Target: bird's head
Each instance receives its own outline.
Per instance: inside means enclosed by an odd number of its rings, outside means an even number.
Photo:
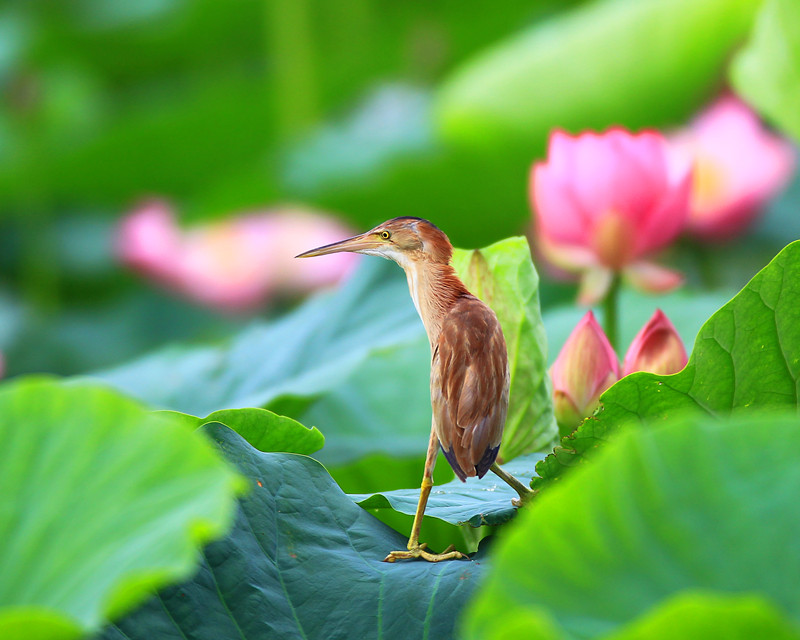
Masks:
[[[448,264],[452,255],[452,246],[445,233],[428,221],[418,217],[399,217],[387,221],[362,234],[305,252],[295,257],[313,257],[346,251],[378,256],[393,260],[405,268],[412,263],[427,261]]]

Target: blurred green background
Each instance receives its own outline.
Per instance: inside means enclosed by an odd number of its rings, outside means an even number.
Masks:
[[[542,157],[551,128],[670,127],[681,125],[727,85],[727,64],[749,36],[759,0],[607,0],[603,2],[498,0],[490,4],[473,0],[382,2],[375,0],[70,0],[11,0],[0,7],[0,345],[8,375],[37,371],[73,374],[118,363],[169,341],[205,341],[226,337],[252,320],[204,309],[166,293],[120,266],[113,253],[114,226],[143,197],[162,196],[174,203],[184,225],[288,203],[311,205],[333,213],[357,230],[394,216],[417,215],[436,221],[459,247],[477,247],[530,228],[527,177],[532,160]],[[721,247],[677,246],[669,259],[689,274],[689,289],[738,288],[800,231],[800,186],[796,180],[746,239]],[[541,291],[544,308],[570,302],[573,289],[547,281]],[[278,315],[294,300],[283,300],[263,312]]]

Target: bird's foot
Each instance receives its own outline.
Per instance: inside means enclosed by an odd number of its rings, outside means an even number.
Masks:
[[[392,563],[399,559],[422,559],[431,562],[437,562],[454,559],[462,559],[468,557],[464,554],[455,550],[453,545],[451,545],[441,553],[436,554],[426,551],[427,546],[426,542],[421,544],[409,545],[408,549],[404,551],[391,551],[383,561]]]

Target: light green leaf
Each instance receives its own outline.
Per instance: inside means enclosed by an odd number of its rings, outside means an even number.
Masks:
[[[513,518],[517,510],[510,502],[519,497],[517,493],[501,480],[491,473],[483,478],[469,478],[466,483],[456,479],[446,484],[433,487],[426,507],[425,516],[437,518],[454,525],[468,525],[474,527],[503,524]],[[409,515],[415,515],[420,489],[401,489],[370,494],[349,495],[355,502],[366,509],[391,509]],[[535,464],[544,457],[540,454],[530,454],[503,465],[503,469],[525,483],[529,482],[535,472]]]
[[[36,638],[76,637],[93,630],[143,601],[155,589],[188,577],[195,567],[199,546],[225,533],[232,523],[235,493],[243,486],[234,472],[220,460],[204,437],[165,417],[149,413],[136,403],[107,389],[83,384],[67,385],[43,379],[21,379],[0,388],[0,547],[0,636],[6,640]]]
[[[260,453],[234,432],[214,422],[203,427],[255,487],[241,502],[234,529],[226,539],[207,546],[200,572],[188,583],[163,590],[140,610],[106,630],[102,638],[138,640],[173,636],[211,638],[218,640],[249,638],[435,638],[450,639],[457,616],[479,583],[487,567],[480,553],[474,561],[385,563],[381,561],[389,550],[405,548],[406,538],[376,520],[343,494],[320,464],[309,457],[282,453]]]
[[[484,249],[471,251],[457,250],[453,258],[453,265],[470,291],[490,306],[498,316],[507,343],[511,379],[508,414],[499,456],[507,461],[519,455],[551,447],[558,431],[553,414],[551,385],[547,369],[547,342],[541,315],[538,292],[539,278],[531,260],[530,248],[525,238],[515,237],[496,243]]]
[[[254,447],[261,451],[298,453],[310,455],[323,447],[325,442],[324,436],[316,427],[308,428],[291,418],[260,408],[245,408],[215,411],[204,418],[200,418],[184,413],[168,411],[162,412],[181,421],[191,428],[197,428],[212,421],[223,424],[237,432]]]
[[[800,141],[800,40],[800,4],[795,0],[768,0],[761,9],[749,43],[736,57],[731,68],[731,79],[738,91],[767,117],[775,122],[796,140]]]
[[[711,317],[700,330],[689,363],[683,371],[671,376],[638,373],[623,378],[601,396],[601,408],[595,416],[588,419],[549,456],[538,465],[534,486],[539,489],[560,476],[567,468],[579,464],[628,423],[661,422],[679,413],[697,411],[714,415],[726,415],[732,411],[752,411],[774,408],[798,410],[798,396],[800,389],[800,240],[789,245],[738,294]]]
[[[800,640],[800,631],[796,625],[791,623],[784,614],[768,601],[760,596],[696,592],[687,592],[673,596],[638,620],[609,636],[604,640],[671,640],[678,637],[684,640],[750,640],[754,638],[769,638],[773,640]]]
[[[702,630],[712,609],[736,608],[732,614],[744,628],[789,629],[800,622],[797,576],[800,572],[800,545],[797,541],[800,512],[795,506],[800,486],[800,430],[795,413],[776,415],[763,412],[753,416],[734,415],[722,420],[699,414],[655,428],[635,428],[621,435],[590,463],[541,495],[520,517],[494,550],[492,573],[466,615],[467,638],[489,638],[500,617],[511,622],[517,615],[552,623],[568,638],[603,638],[634,623],[623,637],[636,637],[641,628],[660,628],[680,610],[686,619],[674,629]],[[707,599],[700,608],[668,600],[700,590],[711,596],[738,596],[740,600],[726,605]],[[766,605],[755,606],[742,597],[757,598]],[[663,605],[649,620],[635,622]],[[687,637],[677,633],[663,637]]]
[[[558,126],[570,130],[601,128],[621,123],[630,128],[671,124],[688,116],[709,93],[734,47],[746,33],[760,4],[760,0],[643,0],[636,2],[609,0],[587,4],[549,22],[540,24],[479,56],[460,69],[441,89],[439,97],[439,121],[449,137],[497,146],[499,139],[508,144],[531,145],[533,154],[541,151],[549,131]]]

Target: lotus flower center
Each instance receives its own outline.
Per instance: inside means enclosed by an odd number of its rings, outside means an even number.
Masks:
[[[634,256],[635,246],[634,228],[630,221],[623,215],[615,211],[610,211],[602,216],[595,228],[593,236],[594,249],[601,263],[615,270],[619,270],[629,263]]]
[[[692,204],[692,217],[696,218],[701,217],[707,212],[718,208],[724,199],[726,191],[726,178],[724,169],[720,162],[706,155],[698,155],[695,161],[693,177]]]

